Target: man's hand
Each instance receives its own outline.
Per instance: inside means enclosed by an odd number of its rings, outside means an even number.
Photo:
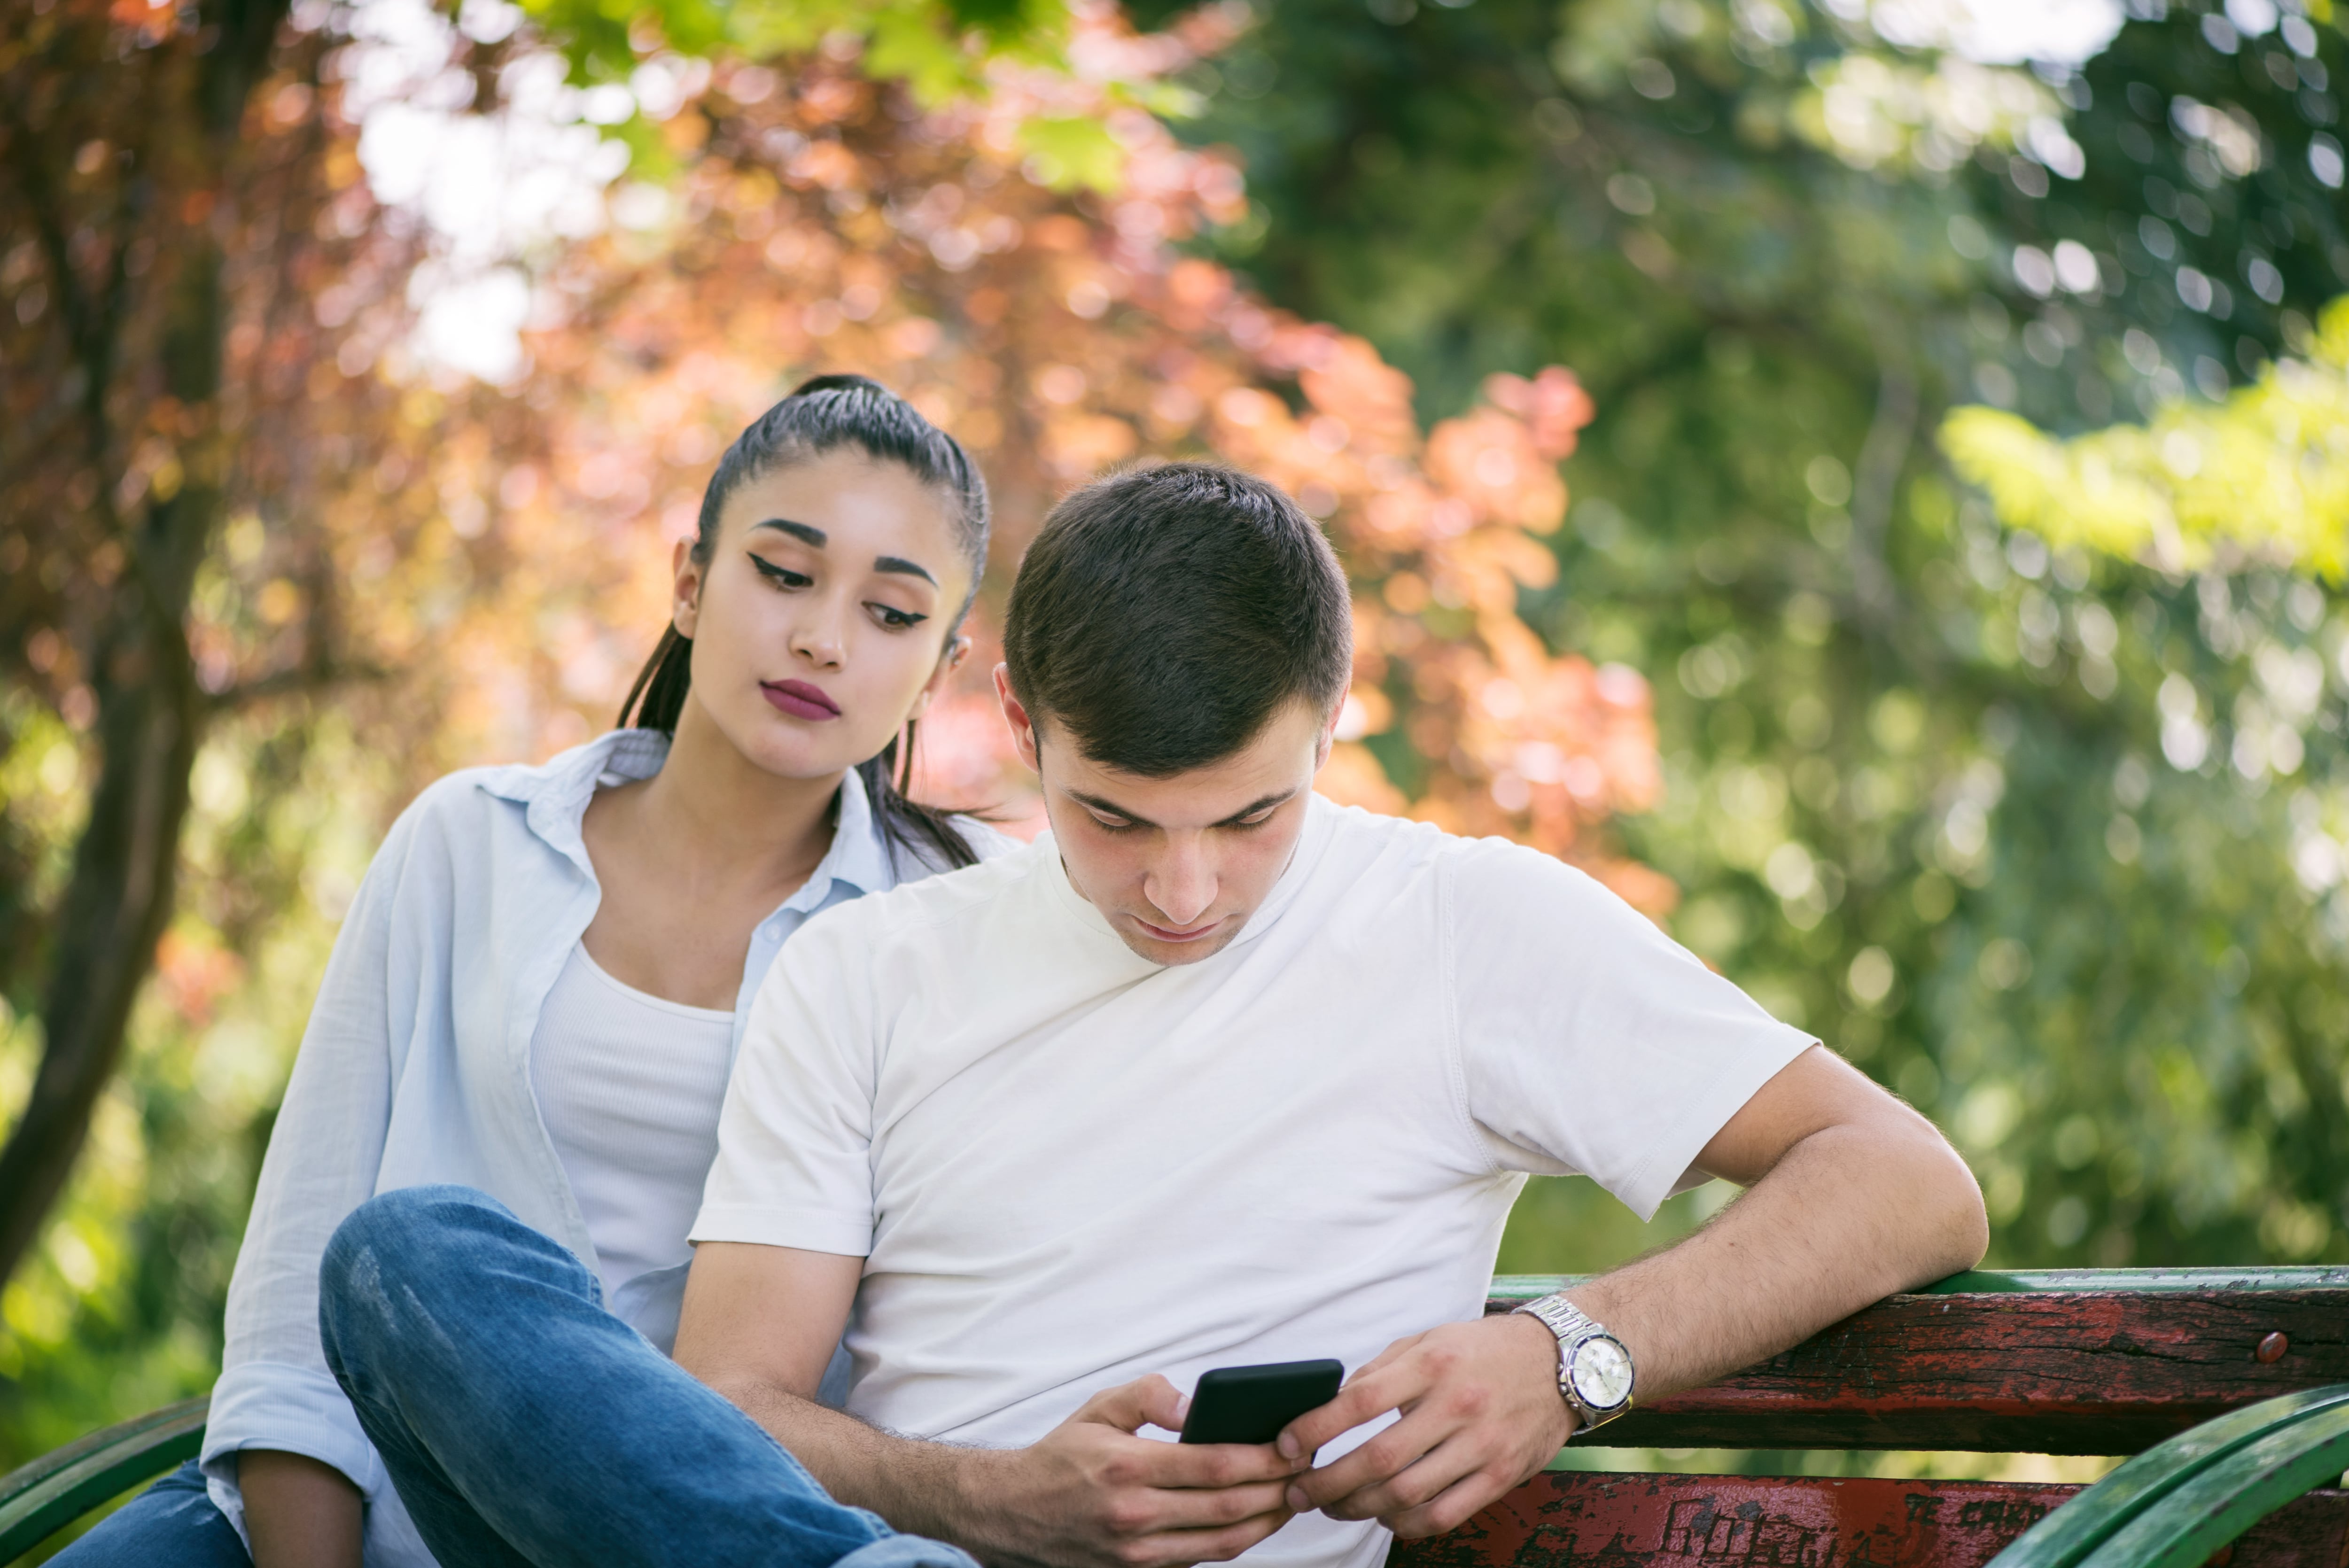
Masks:
[[[980,1554],[991,1563],[1021,1562],[1067,1568],[1173,1568],[1234,1558],[1279,1529],[1294,1513],[1283,1496],[1294,1467],[1268,1445],[1175,1445],[1134,1435],[1145,1424],[1179,1431],[1188,1405],[1164,1377],[1153,1376],[1098,1394],[1065,1422],[1027,1449],[975,1453],[959,1491],[985,1508]]]
[[[1269,1445],[1177,1445],[1136,1435],[1144,1424],[1179,1431],[1187,1404],[1165,1379],[1155,1376],[1102,1392],[1030,1448],[998,1451],[923,1441],[880,1430],[812,1402],[856,1288],[862,1259],[793,1249],[711,1242],[699,1246],[688,1284],[676,1345],[678,1364],[755,1418],[841,1501],[872,1509],[902,1531],[952,1542],[1002,1568],[1174,1568],[1232,1558],[1272,1534],[1292,1516],[1284,1491],[1296,1469]]]
[[[1830,1053],[1815,1047],[1780,1070],[1705,1145],[1695,1168],[1751,1189],[1695,1235],[1575,1289],[1574,1303],[1621,1340],[1636,1360],[1640,1396],[1649,1402],[1762,1360],[1885,1295],[1973,1266],[1988,1235],[1979,1191],[1965,1166],[1931,1125]],[[1570,1410],[1557,1389],[1557,1341],[1537,1319],[1515,1314],[1441,1327],[1395,1344],[1355,1375],[1334,1402],[1293,1422],[1280,1441],[1294,1464],[1340,1433],[1394,1408],[1402,1418],[1346,1457],[1299,1477],[1289,1502],[1344,1519],[1377,1518],[1403,1537],[1446,1532],[1546,1464],[1573,1429]]]
[[[1402,1418],[1340,1459],[1296,1477],[1287,1501],[1299,1512],[1314,1508],[1343,1521],[1376,1518],[1402,1538],[1447,1532],[1546,1465],[1567,1442],[1574,1419],[1557,1387],[1558,1347],[1554,1335],[1534,1317],[1511,1315],[1474,1322],[1449,1324],[1396,1342],[1352,1376],[1335,1400],[1293,1421],[1278,1439],[1278,1449],[1297,1465],[1342,1433],[1395,1409]]]

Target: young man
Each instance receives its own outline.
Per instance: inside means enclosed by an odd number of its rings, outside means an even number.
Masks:
[[[678,1341],[678,1363],[750,1416],[836,1497],[918,1535],[895,1538],[819,1494],[733,1410],[600,1325],[574,1261],[461,1193],[396,1194],[354,1218],[329,1254],[324,1319],[338,1373],[441,1561],[489,1537],[542,1562],[590,1527],[545,1516],[588,1510],[602,1555],[725,1561],[724,1542],[776,1542],[774,1562],[963,1548],[993,1563],[1153,1567],[1233,1558],[1299,1568],[1376,1568],[1390,1535],[1444,1532],[1541,1467],[1577,1428],[1769,1356],[1872,1300],[1975,1263],[1986,1233],[1975,1183],[1935,1130],[1803,1034],[1778,1024],[1591,881],[1536,851],[1335,807],[1309,792],[1351,673],[1348,587],[1319,531],[1276,488],[1222,469],[1174,464],[1105,480],[1064,501],[1031,547],[1015,589],[997,686],[1054,830],[1025,853],[829,913],[793,941],[760,994],[730,1088]],[[1526,1172],[1586,1172],[1645,1215],[1679,1185],[1720,1175],[1751,1189],[1700,1234],[1523,1315],[1480,1316],[1500,1231]],[[1330,1357],[1353,1369],[1343,1392],[1264,1447],[1174,1445],[1190,1385],[1209,1367]],[[467,1274],[526,1281],[551,1304],[530,1336],[468,1328]],[[486,1426],[558,1449],[553,1501],[518,1505]],[[813,1401],[843,1330],[856,1369],[844,1414]]]

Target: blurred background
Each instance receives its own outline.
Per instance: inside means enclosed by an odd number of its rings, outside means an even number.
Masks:
[[[1000,527],[977,630],[982,655],[1019,551],[1057,494],[1114,462],[1207,452],[1278,479],[1331,529],[1356,583],[1360,663],[1326,793],[1542,846],[1599,876],[1720,969],[1935,1118],[1982,1180],[2002,1266],[2349,1262],[2349,253],[2340,108],[2349,42],[2329,0],[15,0],[0,17],[0,1468],[211,1383],[225,1288],[271,1119],[335,929],[389,819],[451,767],[549,756],[605,728],[664,622],[667,558],[723,446],[800,377],[856,369],[896,386],[984,459]],[[1503,1252],[1505,1271],[1596,1270],[1697,1224],[1726,1192],[1687,1193],[1648,1227],[1580,1181],[1529,1188]],[[1037,813],[977,680],[926,727],[919,793],[1033,830]],[[1832,1462],[1923,1469],[2025,1460],[1855,1455]],[[1767,1469],[1829,1461],[1784,1454],[1707,1459]]]

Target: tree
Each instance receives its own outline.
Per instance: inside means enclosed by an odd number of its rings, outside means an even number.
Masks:
[[[2253,386],[2230,392],[2219,405],[2178,397],[2147,425],[2124,425],[2064,440],[2048,437],[2017,415],[1979,407],[1956,410],[1944,427],[1943,440],[1961,473],[1987,490],[2002,519],[2061,546],[2082,546],[2178,570],[2202,570],[2222,552],[2245,560],[2270,560],[2339,580],[2349,564],[2349,301],[2335,301],[2306,344],[2307,357],[2282,358],[2262,368]]]
[[[246,476],[224,348],[238,294],[268,289],[302,242],[300,224],[318,200],[316,162],[304,157],[306,109],[252,150],[240,145],[254,93],[273,73],[285,0],[223,0],[181,20],[172,8],[60,4],[11,9],[4,53],[5,232],[26,235],[6,257],[16,311],[9,353],[5,555],[8,623],[37,629],[5,645],[21,675],[57,690],[62,711],[95,734],[103,757],[67,885],[52,911],[27,909],[21,881],[9,889],[12,966],[45,950],[44,1055],[26,1108],[0,1153],[0,1282],[30,1247],[81,1146],[91,1109],[118,1058],[130,1006],[171,912],[190,772],[209,711],[251,694],[204,687],[188,631],[191,594],[232,496]]]
[[[695,89],[656,95],[627,135],[647,147],[599,234],[533,254],[534,324],[514,381],[491,387],[440,373],[408,347],[407,280],[428,240],[358,183],[337,41],[294,35],[320,54],[311,77],[278,76],[254,93],[249,145],[303,125],[318,139],[316,203],[276,208],[241,190],[247,222],[284,222],[299,253],[280,273],[232,275],[228,384],[270,387],[242,405],[215,546],[192,589],[185,629],[201,690],[271,698],[213,710],[191,775],[178,911],[129,1030],[129,1069],[100,1099],[94,1147],[40,1250],[0,1299],[0,1463],[207,1383],[217,1358],[220,1302],[258,1157],[333,928],[390,812],[450,766],[550,753],[603,728],[666,616],[667,541],[687,530],[721,446],[799,376],[863,368],[900,387],[979,453],[996,493],[1001,539],[978,632],[1027,534],[1059,491],[1117,460],[1215,452],[1273,474],[1331,522],[1356,580],[1362,665],[1329,789],[1479,830],[1509,830],[1564,854],[1661,912],[1671,890],[1612,841],[1614,814],[1651,799],[1658,774],[1645,680],[1544,648],[1517,613],[1517,593],[1556,570],[1542,540],[1568,503],[1557,469],[1593,407],[1564,369],[1495,379],[1466,414],[1423,428],[1405,380],[1359,339],[1267,307],[1218,264],[1180,250],[1206,224],[1239,219],[1244,182],[1226,159],[1181,149],[1140,103],[1230,32],[1220,11],[1141,37],[1105,13],[1080,15],[1068,44],[1083,74],[1006,64],[986,98],[928,104],[838,36],[810,56],[679,65],[670,40],[640,28],[626,46]],[[57,716],[77,711],[78,633],[50,636],[37,702],[21,673],[0,696],[0,789],[21,854],[20,908],[54,903],[88,747]],[[976,680],[924,726],[924,788],[934,799],[1017,807],[1001,728]],[[1087,189],[1031,128],[1089,118],[1118,149],[1112,191]],[[519,34],[494,45],[450,37],[450,62],[494,86],[546,45]],[[28,263],[11,263],[9,304],[32,329],[47,326]],[[12,624],[73,629],[64,599],[11,610]],[[37,491],[8,491],[9,537],[33,541]],[[27,1035],[0,1013],[0,1089]],[[287,688],[350,670],[367,677],[295,694]],[[11,389],[30,400],[52,391],[56,371]]]
[[[468,415],[528,445],[451,445],[441,491],[481,494],[529,459],[550,481],[489,531],[518,560],[537,554],[514,538],[548,536],[599,514],[615,538],[688,524],[710,456],[793,377],[821,367],[866,370],[898,387],[979,452],[996,492],[1007,562],[1058,491],[1114,463],[1154,454],[1212,452],[1284,482],[1330,524],[1360,586],[1360,679],[1331,789],[1480,831],[1511,831],[1585,863],[1660,908],[1670,892],[1590,830],[1652,796],[1656,780],[1643,679],[1549,655],[1516,615],[1518,589],[1549,582],[1553,559],[1532,542],[1562,521],[1568,496],[1556,470],[1592,407],[1563,368],[1495,381],[1484,406],[1423,436],[1405,381],[1360,340],[1262,308],[1220,267],[1172,248],[1216,216],[1233,217],[1240,181],[1224,159],[1181,150],[1151,117],[1110,101],[1040,103],[1030,88],[1006,83],[986,103],[936,110],[823,56],[784,72],[731,61],[662,130],[680,171],[644,225],[576,247],[545,278],[563,322],[529,338],[534,377],[518,397],[548,412],[528,419]],[[1033,177],[1019,127],[1047,108],[1099,115],[1119,139],[1123,165],[1115,195],[1071,195]],[[524,600],[543,605],[633,594],[647,629],[660,620],[665,552],[647,540],[611,554],[637,563],[631,584],[519,580]],[[986,716],[957,721],[951,703],[937,728],[982,750],[942,761],[961,789],[1003,788],[1000,726]],[[1079,40],[1098,59],[1133,56],[1114,76],[1146,80],[1149,57],[1189,58],[1201,46],[1086,21]],[[1370,733],[1409,735],[1412,767],[1382,770],[1352,739]],[[983,658],[962,701],[986,709]],[[606,662],[608,696],[629,662]]]
[[[2233,379],[2282,352],[2349,276],[2331,160],[2344,50],[2337,23],[2283,12],[2258,39],[2199,5],[2139,16],[2083,68],[1984,66],[1885,38],[1858,5],[1371,5],[1274,0],[1257,28],[1186,80],[1211,101],[1186,138],[1236,145],[1250,171],[1251,219],[1212,241],[1280,304],[1363,334],[1439,407],[1494,368],[1573,363],[1600,410],[1571,467],[1578,503],[1556,536],[1559,586],[1522,603],[1550,645],[1656,672],[1667,787],[1657,810],[1621,825],[1629,847],[1682,885],[1675,934],[1942,1120],[1984,1178],[2002,1261],[2110,1263],[2349,1256],[2349,1149],[2340,1138],[2339,809],[2328,783],[2344,714],[2326,596],[2269,570],[2181,578],[2009,533],[1944,468],[1929,438],[1952,404],[1991,400],[2068,434]],[[1591,1267],[1602,1211],[1552,1192],[1537,1196],[1507,1254],[1525,1265]]]
[[[407,556],[403,543],[347,512],[363,491],[380,513],[416,467],[399,449],[418,421],[396,388],[362,374],[407,326],[406,284],[429,251],[411,219],[378,213],[363,186],[339,77],[348,15],[280,0],[29,0],[0,22],[0,232],[21,236],[0,259],[0,286],[11,303],[0,453],[0,603],[7,671],[89,738],[96,768],[68,872],[52,887],[18,813],[0,831],[0,919],[9,923],[0,988],[40,987],[41,1064],[0,1155],[0,1286],[15,1274],[71,1171],[175,905],[191,771],[209,727],[254,706],[318,692],[374,666],[350,636],[347,568],[361,542],[378,579]],[[637,20],[703,39],[872,41],[878,68],[936,102],[980,90],[991,71],[1024,71],[1040,91],[1067,77],[1067,13],[1056,0],[967,12],[919,0],[879,6],[711,6],[680,2]],[[515,47],[508,28],[446,30],[440,81],[490,110]],[[628,35],[599,9],[552,1],[543,7],[585,80],[605,80]],[[1095,171],[1106,139],[1097,119],[1039,117],[1014,130],[1071,181]]]

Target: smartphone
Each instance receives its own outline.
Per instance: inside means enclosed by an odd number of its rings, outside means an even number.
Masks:
[[[1224,1367],[1210,1370],[1199,1377],[1180,1439],[1185,1444],[1271,1444],[1292,1419],[1331,1400],[1340,1393],[1344,1368],[1337,1359],[1319,1360]]]

